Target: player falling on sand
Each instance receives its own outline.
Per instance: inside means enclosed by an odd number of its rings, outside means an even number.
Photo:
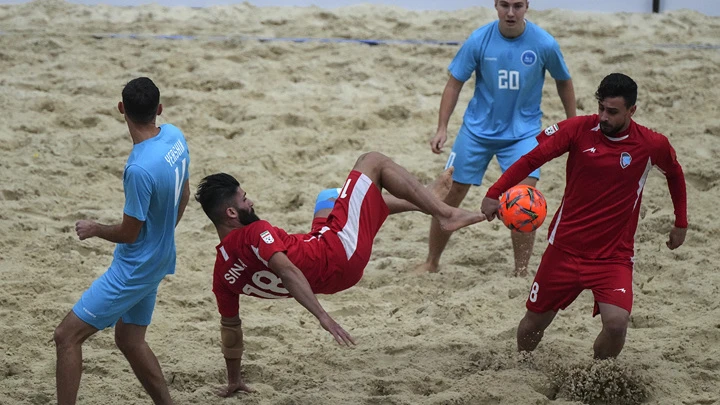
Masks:
[[[355,344],[353,338],[329,316],[318,301],[314,294],[331,294],[350,288],[359,281],[370,258],[374,238],[389,214],[413,210],[417,210],[433,215],[448,232],[485,220],[482,214],[449,206],[441,201],[449,186],[451,171],[447,171],[436,183],[437,187],[445,189],[438,196],[420,184],[410,173],[387,157],[377,152],[369,152],[358,159],[339,193],[327,196],[325,200],[337,197],[331,208],[320,196],[310,232],[306,234],[290,234],[257,217],[253,208],[253,203],[232,176],[223,173],[206,176],[197,187],[196,199],[215,226],[221,242],[218,246],[213,279],[213,289],[221,316],[221,340],[228,373],[228,386],[220,392],[220,396],[227,396],[237,391],[250,391],[241,378],[240,368],[243,351],[243,337],[239,312],[239,296],[243,294],[261,298],[294,298],[317,318],[323,328],[330,332],[339,344],[350,345]],[[392,195],[381,194],[383,187]]]
[[[527,312],[517,328],[517,344],[520,351],[534,351],[559,309],[565,309],[585,289],[592,289],[595,301],[593,315],[601,314],[602,329],[594,344],[594,356],[600,359],[616,357],[623,349],[633,298],[634,236],[637,228],[643,189],[650,170],[655,166],[665,175],[674,208],[675,220],[666,245],[671,250],[683,245],[688,227],[684,176],[674,150],[665,136],[638,124],[631,118],[636,111],[637,85],[629,76],[615,73],[604,78],[597,89],[598,114],[573,118],[549,127],[537,137],[539,145],[509,168],[489,190],[482,204],[482,211],[490,221],[496,216],[500,194],[523,179],[532,171],[552,159],[567,153],[566,186],[562,202],[549,227],[549,244],[543,256],[526,302]]]

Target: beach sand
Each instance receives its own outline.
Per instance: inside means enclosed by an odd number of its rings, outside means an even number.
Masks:
[[[413,12],[393,7],[359,6],[328,10],[316,8],[258,8],[248,5],[196,8],[80,6],[56,0],[0,7],[0,404],[48,404],[55,400],[53,331],[82,293],[110,265],[114,244],[98,239],[78,241],[74,221],[85,218],[119,223],[123,206],[122,171],[132,144],[117,106],[123,85],[135,76],[149,76],[159,85],[165,110],[159,121],[175,124],[185,132],[191,152],[191,187],[207,174],[222,171],[238,176],[261,217],[292,232],[308,231],[316,194],[325,187],[339,187],[358,156],[369,150],[383,151],[426,183],[441,171],[473,88],[467,84],[450,124],[451,139],[441,156],[430,153],[428,142],[436,126],[439,101],[457,45],[261,42],[247,37],[304,37],[462,41],[476,28],[497,18],[492,8],[475,8],[452,12]],[[601,321],[591,317],[592,295],[587,291],[556,318],[536,352],[526,358],[515,353],[515,332],[532,279],[512,277],[512,251],[507,230],[497,221],[475,225],[454,234],[443,258],[441,272],[417,276],[411,271],[426,257],[429,219],[418,212],[391,217],[377,238],[372,258],[359,285],[343,293],[319,297],[323,305],[359,342],[355,349],[340,348],[298,302],[241,298],[246,344],[243,376],[256,393],[225,402],[214,395],[225,381],[225,367],[219,347],[219,318],[210,286],[217,234],[199,206],[192,200],[177,230],[178,270],[161,284],[155,313],[147,337],[161,364],[177,404],[241,403],[250,404],[571,404],[589,403],[720,404],[720,279],[716,198],[720,198],[720,50],[720,19],[686,11],[655,15],[530,11],[527,16],[558,38],[573,77],[580,115],[595,113],[594,90],[605,75],[618,70],[635,78],[640,87],[636,120],[667,135],[677,152],[687,180],[690,227],[685,245],[673,252],[664,247],[675,216],[664,178],[655,170],[647,182],[636,240],[635,303],[625,348],[617,363],[592,363],[592,345]],[[112,330],[103,331],[86,341],[79,403],[146,404],[150,401],[114,343]],[[557,209],[564,187],[564,158],[546,164],[539,187],[547,197],[551,215]],[[543,103],[545,126],[565,118],[551,78],[547,78]],[[473,188],[463,206],[477,210],[486,189],[500,174],[493,161],[482,186]],[[546,244],[547,223],[538,233],[531,267],[535,269]],[[193,35],[195,39],[167,40],[151,35]],[[109,33],[148,35],[141,38],[107,38]]]

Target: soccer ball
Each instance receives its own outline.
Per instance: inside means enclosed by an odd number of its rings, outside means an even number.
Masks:
[[[511,188],[501,195],[499,200],[500,204],[498,211],[498,216],[506,226],[513,231],[522,232],[531,232],[540,227],[546,218],[547,210],[547,205],[544,196],[534,187],[527,185],[518,185]]]

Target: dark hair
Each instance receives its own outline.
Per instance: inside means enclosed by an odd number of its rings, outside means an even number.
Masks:
[[[635,105],[637,98],[637,84],[630,77],[620,73],[612,73],[604,78],[601,82],[595,94],[596,99],[601,102],[607,98],[618,97],[623,97],[627,109]]]
[[[152,80],[146,77],[139,77],[128,82],[125,86],[122,92],[122,99],[124,106],[126,115],[134,122],[141,124],[147,124],[153,121],[157,113],[160,98],[160,94],[159,90]]]
[[[226,207],[237,191],[240,184],[233,176],[225,173],[217,173],[205,177],[198,185],[195,198],[201,205],[204,211],[213,223],[218,224],[223,218],[223,212]]]

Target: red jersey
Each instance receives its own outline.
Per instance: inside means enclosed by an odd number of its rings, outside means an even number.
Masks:
[[[306,234],[291,234],[262,220],[232,231],[216,246],[217,254],[213,277],[213,291],[216,297],[219,311],[223,317],[233,317],[239,313],[239,294],[269,299],[291,297],[290,293],[284,287],[281,280],[267,265],[274,253],[283,252],[303,274],[315,294],[332,294],[349,288],[359,281],[370,258],[373,240],[389,212],[381,193],[368,177],[357,171],[352,171],[328,218],[316,218],[313,222],[311,232]]]
[[[666,177],[675,212],[675,227],[687,228],[686,195],[684,176],[674,150],[665,136],[631,121],[629,128],[615,137],[607,137],[600,131],[598,115],[571,118],[550,127],[537,136],[539,145],[512,165],[488,191],[487,197],[498,199],[501,193],[526,178],[528,174],[548,161],[567,152],[566,185],[562,202],[549,227],[548,238],[550,244],[573,255],[593,259],[618,258],[631,258],[634,254],[634,237],[638,222],[643,188],[650,170],[656,166]]]

